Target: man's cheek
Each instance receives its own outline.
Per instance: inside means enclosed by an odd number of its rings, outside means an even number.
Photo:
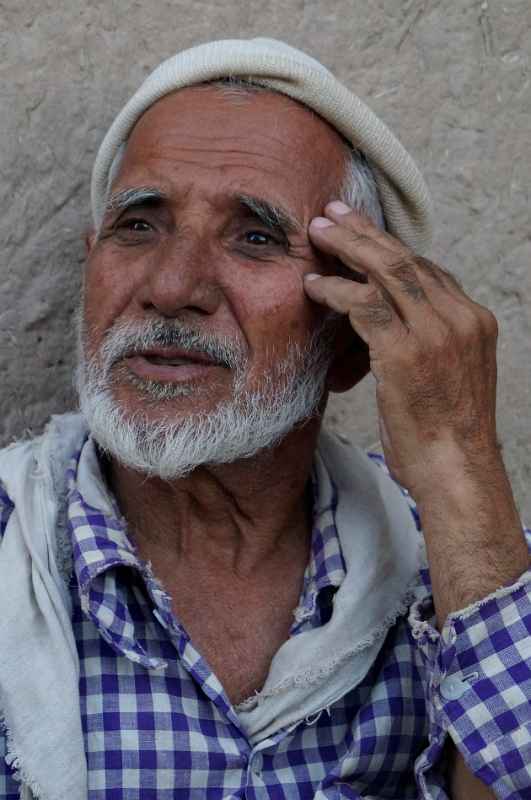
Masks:
[[[98,296],[92,297],[89,292],[85,292],[84,307],[82,313],[82,341],[85,358],[90,359],[98,356],[105,339],[106,334],[111,328],[116,319],[116,312],[112,305],[106,307],[104,298]]]
[[[305,322],[310,323],[312,315],[309,311],[309,307],[308,298],[304,288],[303,279],[300,270],[292,268],[281,283],[277,284],[271,291],[269,298],[270,314],[280,319],[284,319],[289,326],[297,325],[304,327]]]
[[[90,276],[85,285],[84,318],[91,345],[98,347],[106,333],[122,316],[131,301],[131,291],[127,281],[122,281],[122,286],[117,286],[116,281],[103,280],[104,275],[96,274]]]

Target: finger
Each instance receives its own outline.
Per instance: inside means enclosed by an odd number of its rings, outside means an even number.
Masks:
[[[403,319],[418,312],[417,306],[426,303],[426,294],[415,270],[413,254],[406,247],[393,251],[385,247],[370,234],[358,231],[350,224],[325,224],[324,219],[317,217],[310,223],[309,232],[313,242],[319,249],[336,256],[353,271],[365,271],[376,282],[387,289]]]
[[[350,208],[345,204],[339,201],[332,201],[326,205],[324,211],[325,217],[339,224],[343,222],[348,225],[352,224],[360,235],[366,236],[393,252],[404,252],[409,249],[398,239],[377,225],[368,215]]]
[[[409,257],[413,256],[418,279],[427,294],[436,285],[445,288],[457,297],[462,295],[466,296],[458,279],[448,270],[436,264],[427,258],[415,254],[399,240],[380,228],[367,216],[351,209],[345,203],[334,201],[325,206],[325,212],[333,222],[345,224],[355,230],[358,235],[372,240],[400,256]]]
[[[347,315],[354,330],[370,347],[376,347],[404,335],[407,331],[402,320],[389,295],[384,288],[373,283],[363,284],[335,276],[320,276],[311,274],[305,276],[304,287],[309,297],[316,302],[323,304],[337,312]]]
[[[458,280],[449,272],[428,259],[415,254],[401,242],[380,229],[367,217],[351,210],[345,213],[348,206],[333,201],[325,207],[328,218],[317,218],[325,227],[325,231],[332,227],[330,222],[349,231],[351,237],[358,246],[357,257],[352,257],[353,248],[347,253],[335,254],[342,261],[350,261],[348,267],[352,272],[366,270],[366,275],[371,275],[371,262],[362,257],[365,249],[375,260],[372,265],[376,270],[372,275],[372,280],[386,287],[398,312],[409,329],[415,329],[421,336],[423,330],[429,330],[435,318],[451,322],[460,313],[468,314],[475,303],[464,292]],[[324,249],[322,243],[316,245]]]
[[[419,278],[428,294],[434,284],[445,289],[457,298],[461,296],[466,297],[461,283],[450,271],[436,264],[432,261],[422,256],[416,256],[415,261]]]
[[[453,329],[462,330],[465,334],[470,320],[483,313],[483,307],[476,303],[463,289],[458,279],[449,271],[422,257],[417,257],[416,261],[419,276],[429,301],[439,318]]]

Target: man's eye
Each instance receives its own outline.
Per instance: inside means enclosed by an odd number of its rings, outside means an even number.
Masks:
[[[130,218],[119,222],[117,226],[120,229],[130,231],[136,233],[141,233],[148,232],[152,229],[150,224],[142,219],[134,218]]]
[[[245,233],[245,238],[246,242],[253,245],[264,246],[268,244],[279,244],[279,241],[270,235],[259,231],[250,231]]]

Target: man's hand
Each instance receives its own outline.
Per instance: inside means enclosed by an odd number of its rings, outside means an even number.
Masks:
[[[371,370],[375,378],[381,438],[387,465],[396,480],[407,489],[418,502],[431,490],[431,486],[461,462],[464,470],[484,470],[487,464],[497,464],[499,457],[495,424],[497,323],[492,313],[469,298],[450,274],[425,258],[418,256],[392,236],[378,229],[366,218],[355,212],[340,213],[337,203],[330,203],[325,210],[328,218],[315,218],[310,225],[309,232],[315,247],[339,258],[353,273],[354,280],[333,276],[306,280],[305,289],[311,298],[349,316],[353,329],[368,344]],[[367,276],[366,284],[355,279],[361,273]]]
[[[353,272],[353,281],[338,276],[306,277],[305,290],[312,299],[348,316],[352,327],[368,346],[371,370],[375,377],[381,439],[388,468],[396,480],[408,489],[417,504],[425,536],[438,623],[441,628],[447,616],[504,585],[511,585],[529,566],[527,546],[496,436],[496,350],[497,324],[491,312],[471,300],[448,272],[414,253],[390,235],[377,229],[368,219],[351,210],[341,213],[343,204],[331,203],[325,209],[328,218],[315,218],[308,229],[313,243],[321,250],[336,257]]]
[[[348,316],[353,329],[368,345],[371,370],[375,377],[381,439],[387,464],[394,478],[409,490],[418,505],[425,539],[438,626],[441,630],[449,613],[458,610],[515,581],[528,568],[529,560],[526,543],[497,441],[495,416],[496,396],[496,352],[497,324],[491,312],[471,300],[452,276],[442,268],[417,255],[387,233],[380,231],[366,218],[333,202],[325,208],[326,218],[315,218],[308,229],[314,246],[338,258],[352,271],[353,281],[338,276],[306,277],[305,288],[310,298]],[[453,750],[449,777],[452,800],[495,797],[493,793],[468,771],[462,756]]]

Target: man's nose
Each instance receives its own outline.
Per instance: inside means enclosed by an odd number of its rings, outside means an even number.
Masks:
[[[222,293],[218,282],[214,253],[206,235],[188,228],[181,228],[158,247],[148,268],[147,278],[142,288],[141,301],[144,309],[154,308],[161,316],[174,317],[186,310],[202,315],[213,314],[220,305]]]

